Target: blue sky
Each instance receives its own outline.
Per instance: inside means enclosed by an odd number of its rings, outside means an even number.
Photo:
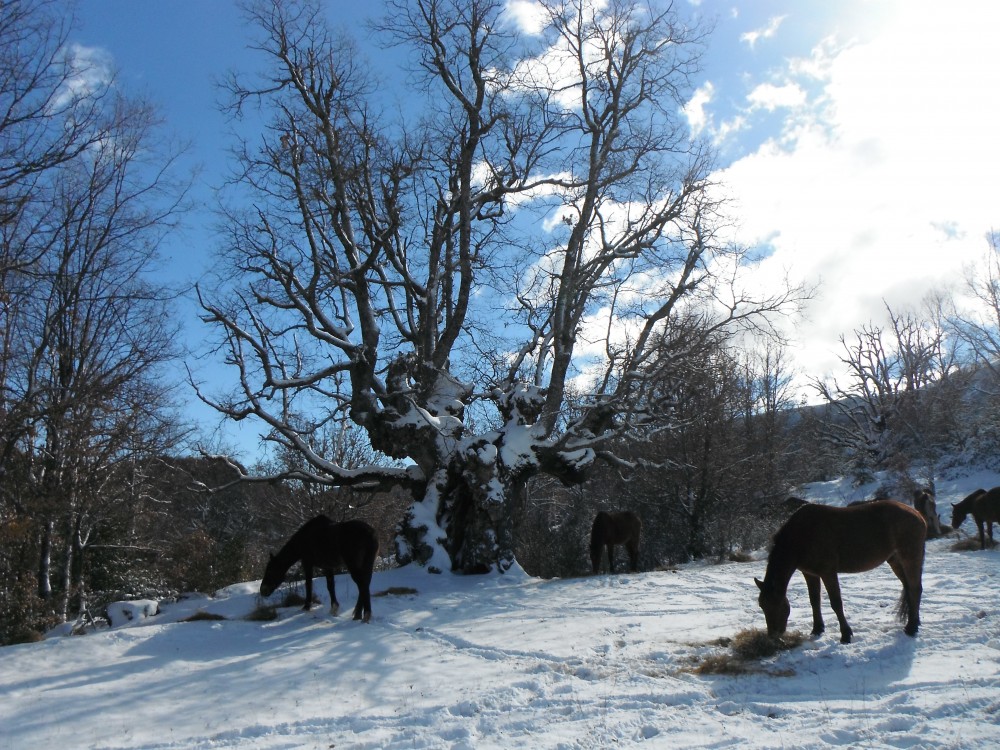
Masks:
[[[1000,25],[1000,7],[975,0],[956,0],[946,5],[920,0],[701,0],[676,0],[715,23],[696,88],[686,110],[693,132],[714,142],[719,154],[719,178],[732,202],[735,241],[767,247],[772,253],[756,274],[761,285],[786,276],[822,285],[818,296],[794,331],[796,362],[814,376],[837,370],[838,336],[884,316],[883,298],[895,308],[917,303],[929,290],[960,281],[963,266],[981,259],[987,250],[986,233],[1000,227],[1000,204],[995,177],[1000,171],[1000,142],[995,133],[1000,75],[993,38]],[[167,247],[172,276],[193,280],[209,266],[214,240],[208,231],[213,189],[224,178],[230,127],[218,108],[220,94],[214,83],[229,70],[254,68],[258,63],[246,47],[250,35],[233,0],[79,0],[77,43],[101,50],[118,69],[122,85],[159,103],[169,132],[192,143],[190,159],[204,168],[195,198],[203,207],[189,218],[188,229]],[[332,16],[360,33],[361,12],[354,3],[330,0]],[[530,0],[510,0],[512,13],[530,10]]]

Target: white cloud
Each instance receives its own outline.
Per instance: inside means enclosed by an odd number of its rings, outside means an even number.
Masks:
[[[770,112],[780,108],[793,108],[800,107],[806,103],[806,92],[795,83],[787,83],[780,86],[770,83],[765,83],[754,88],[748,96],[751,109],[764,109]]]
[[[580,63],[577,53],[566,38],[557,38],[554,43],[535,57],[522,59],[516,66],[513,80],[514,84],[529,87],[540,86],[549,90],[553,100],[568,111],[579,110],[581,103],[581,78],[579,69]],[[596,34],[588,34],[585,29],[580,54],[592,77],[599,78],[606,64],[606,54],[605,45],[609,42]],[[582,0],[585,17],[593,16],[600,18],[609,0]],[[620,35],[627,29],[619,28],[615,33]]]
[[[1000,89],[1000,67],[991,64],[1000,10],[965,0],[949,7],[948,26],[941,25],[939,14],[912,2],[886,3],[890,12],[867,41],[846,44],[831,36],[821,40],[809,56],[785,61],[785,70],[765,70],[761,84],[752,87],[744,111],[718,127],[712,119],[717,92],[711,82],[701,84],[683,110],[694,134],[711,133],[717,140],[754,127],[754,111],[782,112],[786,117],[781,133],[716,175],[734,199],[735,241],[768,245],[773,251],[752,277],[765,286],[790,278],[820,285],[819,294],[795,328],[796,362],[807,375],[818,376],[839,369],[839,337],[885,316],[884,300],[897,310],[917,305],[925,294],[961,277],[963,266],[982,258],[986,231],[1000,227],[1000,141],[992,132],[999,113],[992,94]],[[555,81],[568,76],[558,50],[533,61],[532,69]],[[561,217],[551,218],[545,229],[552,231]],[[772,35],[781,21],[769,25]]]
[[[744,115],[740,115],[722,122],[714,131],[714,142],[717,144],[723,143],[748,127],[748,120]]]
[[[740,40],[746,43],[752,50],[759,40],[771,38],[775,36],[780,26],[787,16],[783,15],[771,18],[765,27],[747,32],[740,36]]]
[[[508,0],[506,8],[521,31],[530,35],[538,35],[542,33],[547,22],[548,15],[540,4],[531,0]]]
[[[62,107],[74,100],[99,91],[107,87],[113,79],[113,65],[111,56],[104,49],[76,44],[71,44],[63,52],[70,64],[71,73],[64,82],[53,103],[54,107]]]
[[[706,108],[714,98],[714,85],[710,82],[706,82],[695,91],[691,98],[683,108],[683,112],[687,119],[693,137],[699,136],[709,124],[709,120]]]
[[[807,321],[797,328],[800,364],[816,375],[837,368],[838,336],[884,316],[883,298],[896,309],[918,304],[924,294],[960,277],[963,265],[981,258],[985,232],[1000,225],[1000,141],[994,132],[999,113],[994,93],[1000,89],[1000,67],[992,64],[1000,7],[968,1],[949,6],[947,26],[942,25],[938,6],[918,7],[910,2],[894,5],[895,12],[878,37],[834,53],[827,42],[807,61],[791,61],[788,73],[822,74],[826,83],[810,102],[788,87],[756,88],[758,106],[795,106],[780,138],[772,139],[754,153],[734,163],[719,175],[735,198],[742,241],[770,243],[775,252],[759,271],[762,279],[781,278],[787,268],[799,279],[823,284]]]

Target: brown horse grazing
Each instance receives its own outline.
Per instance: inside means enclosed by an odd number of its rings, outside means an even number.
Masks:
[[[927,490],[914,490],[914,507],[924,518],[927,524],[927,539],[933,539],[938,538],[951,530],[950,527],[943,527],[940,521],[935,502],[934,495]]]
[[[988,531],[991,544],[994,542],[993,527],[994,522],[1000,522],[1000,487],[995,487],[990,490],[978,489],[957,504],[953,504],[953,512],[951,524],[954,529],[958,529],[968,515],[972,515],[978,528],[981,550],[986,548],[984,529],[984,524],[988,524]]]
[[[638,551],[641,528],[641,521],[635,514],[629,511],[612,512],[600,511],[596,516],[593,523],[590,544],[590,552],[594,574],[598,574],[603,551],[606,546],[608,557],[608,570],[613,573],[614,545],[624,544],[629,557],[631,572],[638,572]]]
[[[297,561],[301,561],[306,584],[306,602],[303,609],[308,611],[312,605],[312,583],[314,566],[321,569],[325,575],[331,602],[331,614],[335,615],[340,611],[334,588],[334,573],[345,567],[358,587],[359,592],[353,619],[369,622],[371,617],[370,584],[378,551],[378,543],[375,529],[359,519],[336,523],[323,514],[308,521],[295,533],[276,555],[271,555],[260,586],[260,594],[266,598],[282,583],[289,568]]]
[[[926,525],[922,516],[913,508],[893,500],[880,500],[843,508],[814,504],[804,505],[777,531],[769,557],[764,580],[754,579],[760,591],[758,602],[764,613],[769,635],[776,636],[785,632],[790,611],[786,591],[792,575],[797,568],[805,577],[813,615],[813,635],[820,635],[825,629],[821,612],[821,580],[824,585],[840,626],[842,643],[850,643],[853,633],[844,615],[838,573],[856,573],[871,570],[886,561],[904,586],[897,613],[900,619],[906,619],[905,633],[912,636],[918,631]]]

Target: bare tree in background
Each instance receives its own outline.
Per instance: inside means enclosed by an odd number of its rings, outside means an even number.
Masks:
[[[324,485],[404,490],[415,498],[397,538],[398,559],[467,572],[507,569],[514,561],[513,531],[530,478],[544,474],[570,485],[581,482],[599,460],[634,470],[612,447],[665,427],[691,351],[745,328],[768,329],[768,315],[790,312],[802,293],[788,287],[755,296],[740,284],[746,255],[717,240],[718,207],[709,190],[710,153],[691,143],[680,111],[700,54],[702,35],[671,8],[629,3],[542,2],[546,27],[537,37],[519,37],[502,0],[391,0],[377,32],[409,55],[414,67],[400,78],[400,117],[350,41],[332,32],[317,3],[276,0],[248,8],[268,71],[260,81],[232,80],[235,112],[259,105],[268,127],[240,149],[239,189],[230,202],[228,272],[234,282],[202,297],[206,321],[218,329],[237,387],[226,397],[202,392],[202,398],[235,420],[254,418],[267,426],[269,440],[304,457],[304,467],[282,474]],[[348,417],[390,463],[346,468],[324,453],[317,438],[329,423]]]
[[[994,382],[1000,381],[1000,236],[994,232],[988,236],[988,247],[982,262],[977,266],[967,270],[965,290],[974,302],[972,308],[959,311],[952,305],[949,311],[950,330],[962,343],[976,363],[992,372]]]
[[[0,406],[0,477],[4,475],[18,439],[24,437],[36,409],[33,388],[23,389],[13,382],[12,371],[21,365],[13,360],[21,304],[35,296],[32,274],[22,273],[46,251],[46,215],[53,196],[48,177],[59,167],[80,156],[105,135],[103,101],[109,90],[104,67],[75,53],[68,40],[72,21],[63,3],[47,0],[13,0],[0,6],[0,314],[3,323],[0,356],[0,388],[4,394]]]
[[[854,332],[853,341],[842,335],[840,340],[844,351],[840,359],[848,371],[846,382],[833,377],[814,380],[814,386],[830,407],[833,416],[825,425],[826,438],[847,452],[861,478],[868,478],[877,469],[894,468],[906,474],[911,460],[934,463],[935,446],[941,448],[957,417],[960,404],[961,388],[955,379],[959,373],[958,357],[946,334],[943,319],[933,313],[941,307],[927,303],[920,312],[897,312],[887,307],[889,325],[885,327],[869,324]]]
[[[112,72],[69,44],[63,4],[31,1],[0,4],[0,200],[2,204],[2,309],[0,313],[0,465],[5,470],[0,521],[26,522],[37,536],[37,591],[60,619],[67,617],[73,592],[84,609],[83,556],[96,531],[112,518],[117,525],[134,498],[134,466],[176,445],[180,438],[163,367],[176,356],[176,325],[171,322],[169,290],[151,280],[159,241],[173,226],[186,186],[173,178],[175,155],[161,146],[155,114],[147,103],[125,97],[115,89]]]
[[[644,469],[623,474],[615,466],[598,464],[585,484],[566,488],[551,480],[531,482],[531,501],[518,525],[518,560],[530,573],[544,577],[578,575],[590,569],[586,542],[595,513],[602,510],[628,510],[638,513],[644,524],[639,566],[644,569],[711,556],[721,558],[763,546],[774,531],[781,504],[792,487],[803,479],[797,445],[787,427],[794,418],[790,389],[791,375],[782,348],[765,341],[759,350],[727,347],[731,343],[720,339],[721,348],[704,347],[703,363],[690,367],[675,395],[669,428],[640,443],[614,447]]]
[[[100,130],[96,125],[103,116],[102,98],[108,91],[103,66],[76,53],[68,41],[72,20],[65,3],[54,0],[9,0],[0,10],[0,179],[0,224],[5,232],[22,220],[25,209],[43,188],[40,178],[52,169],[78,156],[95,143]],[[31,259],[9,253],[17,247],[5,247],[0,270],[5,270]]]

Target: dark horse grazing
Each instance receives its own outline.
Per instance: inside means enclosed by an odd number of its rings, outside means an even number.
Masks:
[[[289,568],[297,561],[301,561],[306,583],[306,602],[303,609],[310,610],[312,603],[312,583],[314,567],[321,569],[325,575],[331,602],[331,614],[336,615],[339,609],[334,587],[334,573],[345,566],[360,591],[352,619],[369,622],[371,617],[370,585],[374,564],[378,551],[378,543],[375,530],[365,522],[356,519],[337,524],[323,514],[308,521],[295,533],[276,555],[271,555],[260,586],[260,594],[266,598],[282,583]]]
[[[991,544],[994,540],[993,529],[994,522],[1000,523],[1000,487],[996,487],[990,490],[978,489],[957,504],[953,504],[952,526],[955,530],[963,523],[967,515],[971,514],[978,528],[981,550],[986,548],[984,529],[984,524],[988,524],[988,531]]]
[[[844,508],[812,504],[801,506],[776,533],[768,561],[764,581],[754,578],[759,590],[759,604],[765,615],[769,636],[785,633],[790,610],[786,592],[792,575],[797,568],[802,572],[806,581],[813,615],[813,635],[820,635],[825,629],[821,612],[821,580],[825,587],[840,626],[842,643],[850,643],[853,633],[844,615],[838,573],[855,573],[868,571],[886,561],[904,586],[898,609],[899,619],[906,619],[905,633],[912,636],[918,631],[926,525],[922,516],[913,508],[893,500],[881,500]]]
[[[628,553],[631,572],[638,571],[638,548],[641,530],[641,522],[635,514],[629,511],[612,512],[600,511],[593,522],[590,545],[593,573],[598,574],[603,550],[607,548],[609,572],[613,572],[613,553],[615,544],[624,544]]]

